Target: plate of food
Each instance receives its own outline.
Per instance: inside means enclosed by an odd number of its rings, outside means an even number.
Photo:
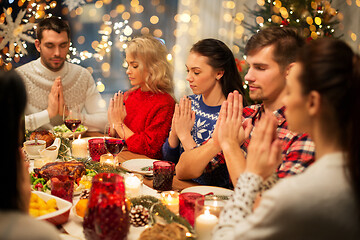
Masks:
[[[45,220],[56,225],[60,225],[68,221],[70,210],[72,206],[72,203],[55,196],[42,192],[37,191],[33,191],[31,197],[29,211],[30,215],[34,217],[39,220]]]
[[[51,193],[51,178],[59,175],[64,176],[68,176],[74,179],[74,195],[79,195],[85,190],[91,188],[91,184],[92,178],[96,175],[96,171],[90,169],[86,169],[84,163],[75,161],[69,161],[67,162],[51,162],[46,164],[40,168],[34,168],[30,173],[31,185],[33,190],[37,191],[41,191],[47,193]]]
[[[211,186],[194,186],[192,187],[186,188],[181,191],[181,193],[192,192],[199,193],[203,195],[208,195],[223,196],[230,197],[233,193],[233,191],[229,189],[219,187]]]
[[[73,136],[73,132],[69,129],[67,128],[65,124],[61,124],[63,125],[54,126],[53,130],[55,134],[59,134],[63,137],[65,138],[69,138]],[[82,135],[86,132],[87,132],[88,129],[89,128],[83,125],[81,123],[77,129],[76,129],[75,133],[75,137],[77,137],[81,134]]]
[[[132,159],[121,163],[121,165],[120,166],[125,170],[130,172],[137,173],[150,176],[153,175],[153,162],[157,161],[159,160],[149,159]]]

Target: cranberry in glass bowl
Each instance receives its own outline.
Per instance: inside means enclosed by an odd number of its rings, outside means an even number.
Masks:
[[[88,205],[88,210],[85,215],[83,223],[83,229],[86,239],[90,240],[106,240],[117,239],[121,240],[126,238],[129,231],[130,224],[129,219],[128,208],[126,202],[124,181],[122,176],[112,173],[100,173],[93,178]]]

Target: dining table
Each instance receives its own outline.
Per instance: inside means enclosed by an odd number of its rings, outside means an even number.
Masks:
[[[85,239],[84,236],[82,226],[82,222],[79,218],[74,212],[74,207],[70,210],[70,214],[68,222],[58,227],[61,232],[60,236],[62,240]],[[155,197],[160,198],[160,192],[154,189],[153,188],[153,178],[148,176],[144,176],[142,185],[140,191],[140,195],[150,195]],[[125,147],[116,157],[119,164],[118,168],[121,168],[121,163],[122,163],[128,160],[137,159],[151,159],[144,155],[136,153],[130,151]],[[199,186],[199,184],[191,180],[180,180],[175,174],[173,178],[172,189],[174,191],[180,192],[186,188],[195,186]],[[127,239],[132,240],[138,239],[142,231],[145,230],[145,227],[138,227],[130,226],[129,233]],[[82,136],[85,139],[97,138],[97,137],[101,138],[104,137],[104,134],[97,132],[88,132]],[[73,200],[74,206],[79,199],[79,196],[75,196]]]
[[[145,155],[140,154],[129,151],[126,146],[125,146],[123,150],[116,156],[120,169],[121,167],[121,163],[122,163],[128,160],[137,159],[151,159]],[[172,190],[177,191],[181,191],[186,188],[194,186],[199,186],[199,184],[191,180],[180,180],[175,174],[173,178]],[[97,132],[86,132],[83,137],[87,139],[91,138],[100,137],[104,137],[104,134]],[[152,177],[149,177],[145,176],[143,180],[143,183],[148,186],[148,187],[153,188],[153,181]]]

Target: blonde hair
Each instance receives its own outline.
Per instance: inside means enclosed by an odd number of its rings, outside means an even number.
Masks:
[[[142,64],[139,64],[140,71],[144,71],[144,67],[149,73],[149,74],[145,80],[145,84],[151,91],[156,93],[159,92],[167,93],[173,96],[173,91],[172,68],[167,59],[167,50],[164,44],[159,40],[151,36],[142,36],[133,39],[128,45],[126,49],[126,53],[131,55],[138,60]]]

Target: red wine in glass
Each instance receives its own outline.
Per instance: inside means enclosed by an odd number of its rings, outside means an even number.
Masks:
[[[78,128],[82,121],[81,121],[82,119],[81,110],[79,106],[68,106],[64,105],[63,114],[63,120],[67,128],[73,132],[73,140],[75,140],[75,132],[77,128]]]
[[[125,141],[121,139],[117,139],[113,138],[115,139],[105,139],[105,146],[108,152],[115,156],[116,155],[120,152],[121,152],[125,144]]]
[[[79,126],[81,124],[81,120],[77,119],[67,119],[69,120],[65,120],[65,124],[67,128],[73,132],[77,131],[76,130]]]

